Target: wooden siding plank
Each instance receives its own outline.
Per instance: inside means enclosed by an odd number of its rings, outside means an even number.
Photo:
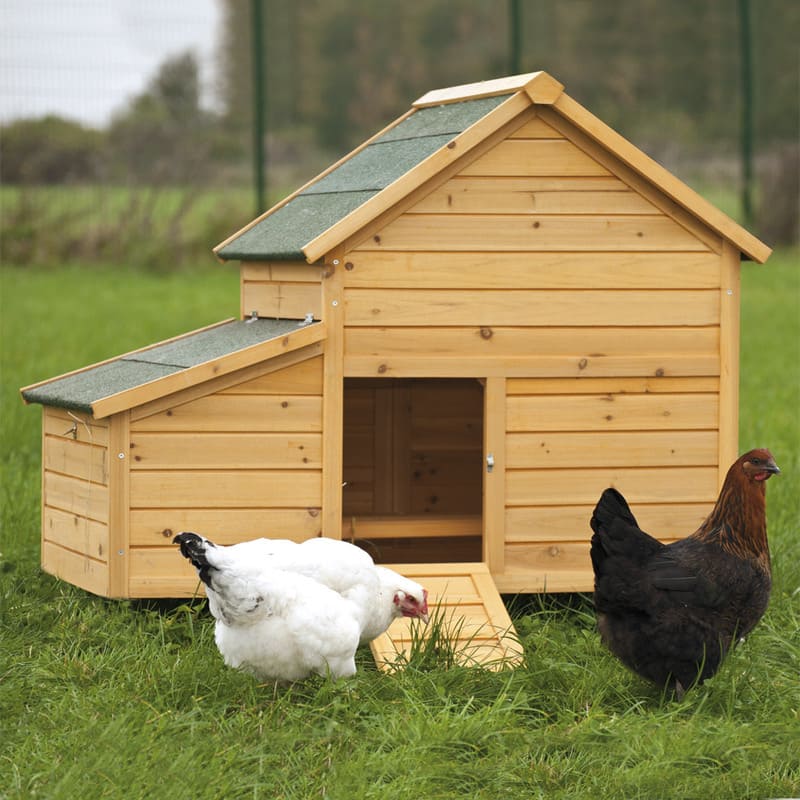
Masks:
[[[83,554],[70,550],[48,541],[44,541],[42,548],[42,567],[44,571],[83,589],[101,596],[108,596],[108,566],[103,562],[90,558]]]
[[[555,593],[563,592],[567,593],[591,592],[593,588],[593,575],[590,567],[572,571],[560,569],[553,569],[549,572],[517,572],[509,570],[505,573],[493,575],[493,579],[499,591],[506,594]]]
[[[288,261],[242,261],[240,265],[240,276],[242,281],[281,281],[313,283],[320,284],[322,277],[322,267],[318,265],[311,265],[303,261],[292,262]]]
[[[610,486],[619,489],[634,507],[641,503],[666,503],[678,498],[683,502],[705,503],[715,501],[718,492],[716,467],[643,468],[607,467],[605,468],[548,470],[509,470],[507,476],[507,506],[518,506],[578,505],[595,503],[604,489]]]
[[[507,543],[526,542],[551,542],[574,541],[591,538],[592,532],[589,525],[595,502],[590,504],[567,506],[514,506],[506,509],[506,539]],[[671,539],[688,535],[697,529],[713,508],[713,500],[697,503],[685,503],[637,504],[634,513],[643,530],[660,539]]]
[[[357,248],[358,252],[381,250],[404,251],[568,251],[667,251],[698,252],[709,251],[707,245],[667,216],[635,215],[566,215],[526,214],[512,215],[478,214],[405,214],[386,225],[380,232],[362,242]]]
[[[641,395],[511,396],[508,401],[508,431],[599,431],[699,429],[716,429],[718,418],[718,397],[711,394],[664,394],[660,395]]]
[[[44,541],[52,543],[72,551],[83,554],[97,561],[107,561],[108,555],[108,528],[106,524],[89,519],[72,512],[68,512],[44,505],[42,510]]]
[[[195,432],[206,431],[229,432],[268,432],[272,431],[319,432],[322,428],[322,401],[320,397],[305,395],[253,395],[217,394],[198,398],[189,402],[172,407],[139,421],[135,427],[136,431]]]
[[[538,116],[523,125],[510,135],[509,138],[532,139],[558,139],[565,138],[557,130],[545,122]]]
[[[695,392],[706,393],[717,393],[719,386],[719,377],[663,377],[652,377],[566,378],[515,378],[508,380],[508,395],[529,394],[555,395],[590,394],[685,393]]]
[[[318,283],[261,282],[246,281],[242,285],[242,316],[250,316],[254,310],[259,317],[271,317],[304,320],[310,313],[315,320],[321,319],[321,291]]]
[[[600,327],[596,326],[574,327],[500,327],[492,326],[446,327],[432,325],[397,327],[350,327],[345,330],[345,349],[349,356],[411,356],[415,355],[451,357],[473,355],[477,356],[552,355],[591,356],[601,350],[603,355],[670,355],[700,353],[716,356],[719,350],[719,330],[715,327]]]
[[[258,508],[246,509],[182,508],[134,509],[131,513],[130,533],[131,547],[169,545],[173,537],[183,531],[194,531],[206,536],[218,544],[227,545],[259,537],[284,538],[302,541],[322,534],[320,509],[319,505],[302,508]]]
[[[143,578],[159,580],[163,582],[174,579],[193,579],[195,586],[199,581],[196,572],[190,563],[181,556],[179,549],[175,546],[168,547],[139,547],[131,549],[131,557],[130,574],[132,587],[142,582]]]
[[[659,215],[663,213],[640,195],[624,187],[617,191],[579,191],[565,185],[568,179],[560,179],[561,188],[541,188],[540,184],[546,183],[544,179],[463,178],[457,176],[419,202],[406,213],[421,214],[529,214],[564,215],[587,214],[613,216],[629,214],[638,215]]]
[[[533,574],[540,573],[548,574],[554,571],[577,572],[581,570],[587,570],[591,574],[592,570],[589,554],[589,540],[581,542],[536,543],[513,543],[506,546],[506,556],[508,563],[514,565],[514,571],[525,571]]]
[[[183,567],[183,573],[154,577],[148,574],[145,567],[141,572],[135,571],[131,573],[129,582],[131,597],[140,598],[179,598],[184,597],[191,598],[206,596],[202,585],[193,569],[190,573]],[[189,563],[184,560],[185,565]]]
[[[459,174],[466,177],[479,176],[494,177],[513,176],[554,176],[559,177],[576,176],[583,177],[599,175],[606,176],[612,173],[565,138],[540,140],[532,139],[514,139],[510,138],[500,143],[465,167]]]
[[[51,471],[60,473],[104,485],[108,485],[108,478],[107,447],[95,446],[59,437],[45,436],[44,443],[44,468]]]
[[[279,433],[154,433],[134,432],[131,437],[131,469],[152,469],[263,468],[275,469],[279,468],[300,469],[321,468],[321,434]]]
[[[103,447],[108,444],[108,423],[104,421],[96,421],[89,415],[79,412],[52,407],[43,406],[43,431],[45,436],[62,438],[66,440],[95,445]]]
[[[544,433],[508,433],[506,444],[508,468],[546,468],[626,466],[630,467],[647,466],[715,465],[717,461],[718,436],[716,431],[692,431],[636,431],[618,432],[594,431],[590,433],[556,431]]]
[[[466,252],[458,253],[370,251],[349,253],[345,280],[346,288],[404,289],[408,288],[485,289],[717,289],[720,285],[720,261],[716,253],[607,253],[599,252],[577,253],[540,253]]]
[[[220,390],[221,394],[307,395],[322,395],[323,360],[322,355],[304,360],[294,365],[282,368]]]
[[[320,506],[322,477],[320,470],[249,470],[227,471],[216,470],[200,471],[141,471],[131,473],[131,508],[230,508]]]
[[[107,487],[102,485],[44,470],[43,504],[83,517],[106,523],[108,522],[108,506],[109,492]]]
[[[347,326],[381,327],[386,326],[430,326],[433,321],[446,326],[523,326],[535,321],[538,326],[590,326],[713,325],[719,322],[719,294],[712,290],[662,290],[658,292],[639,290],[618,291],[606,290],[546,291],[535,290],[495,291],[426,289],[391,292],[369,289],[350,289],[345,293],[346,321]]]
[[[654,378],[662,376],[713,376],[719,373],[719,355],[678,354],[669,355],[572,357],[568,356],[520,356],[500,357],[496,356],[450,357],[416,355],[404,356],[365,356],[345,357],[345,374],[349,377],[369,377],[380,376],[387,378],[451,377],[455,378],[501,376],[512,378],[526,377],[571,379],[575,378],[633,376],[648,376]]]

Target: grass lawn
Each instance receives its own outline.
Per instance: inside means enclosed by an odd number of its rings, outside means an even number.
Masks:
[[[279,691],[224,667],[213,643],[212,621],[202,604],[165,607],[99,599],[39,571],[40,412],[21,403],[18,387],[238,313],[237,271],[225,266],[167,275],[75,266],[49,270],[2,267],[2,400],[0,428],[2,496],[0,581],[0,798],[297,798],[424,800],[451,798],[627,798],[768,798],[800,796],[800,275],[797,250],[776,253],[766,266],[743,266],[740,450],[769,446],[784,472],[767,487],[774,576],[773,598],[765,619],[711,680],[676,703],[625,670],[599,643],[589,598],[535,600],[513,611],[527,658],[523,667],[499,673],[443,666],[434,659],[420,659],[396,677],[377,672],[367,649],[359,653],[359,675],[337,685],[318,677]]]

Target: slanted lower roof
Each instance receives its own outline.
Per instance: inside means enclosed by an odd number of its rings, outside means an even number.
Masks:
[[[89,413],[101,418],[204,381],[319,341],[324,337],[324,324],[319,322],[304,324],[297,321],[265,318],[244,321],[230,320],[163,342],[21,389],[24,401]]]
[[[216,247],[214,251],[221,260],[303,260],[314,263],[388,209],[531,105],[548,105],[724,239],[728,240],[747,258],[764,263],[772,250],[564,93],[563,86],[545,72],[536,72],[429,92],[414,103],[412,109],[320,175]]]

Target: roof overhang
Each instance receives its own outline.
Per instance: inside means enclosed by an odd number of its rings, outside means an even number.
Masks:
[[[295,320],[257,320],[252,323],[230,319],[75,371],[24,387],[20,391],[25,402],[65,408],[92,414],[95,419],[101,419],[202,383],[321,342],[325,337],[326,330],[323,321],[302,325]]]

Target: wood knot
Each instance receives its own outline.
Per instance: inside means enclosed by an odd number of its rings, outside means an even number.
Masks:
[[[493,330],[489,327],[480,327],[480,335],[484,340],[488,340],[492,338],[493,334]]]
[[[317,517],[320,513],[320,509],[318,508],[311,507],[307,509],[308,514],[313,518]]]
[[[173,533],[172,529],[168,528],[166,528],[162,530],[161,534],[164,538],[168,538],[172,537]]]
[[[560,548],[554,545],[549,548],[548,552],[551,557],[558,557],[560,554]]]
[[[383,374],[387,371],[388,367],[385,363],[383,363],[378,366],[377,371],[379,374]]]
[[[376,243],[380,244],[381,240],[381,238],[379,235],[375,235],[374,237],[373,235],[373,241]]]
[[[288,408],[289,404],[289,402],[284,400],[284,401],[281,402],[281,407],[284,408]]]
[[[447,148],[452,150],[453,149],[456,147],[456,143],[455,141],[451,141],[447,143]]]
[[[665,373],[664,369],[662,368],[657,368],[655,372],[655,376],[658,377],[663,377]]]
[[[588,363],[588,359],[587,358],[583,358],[579,360],[578,364],[578,368],[579,370],[583,370],[587,367]]]
[[[538,221],[534,221],[532,225],[533,228],[537,229],[541,226],[541,222],[537,220]]]
[[[350,271],[354,270],[354,265],[353,263],[349,261],[345,263],[345,270]]]

